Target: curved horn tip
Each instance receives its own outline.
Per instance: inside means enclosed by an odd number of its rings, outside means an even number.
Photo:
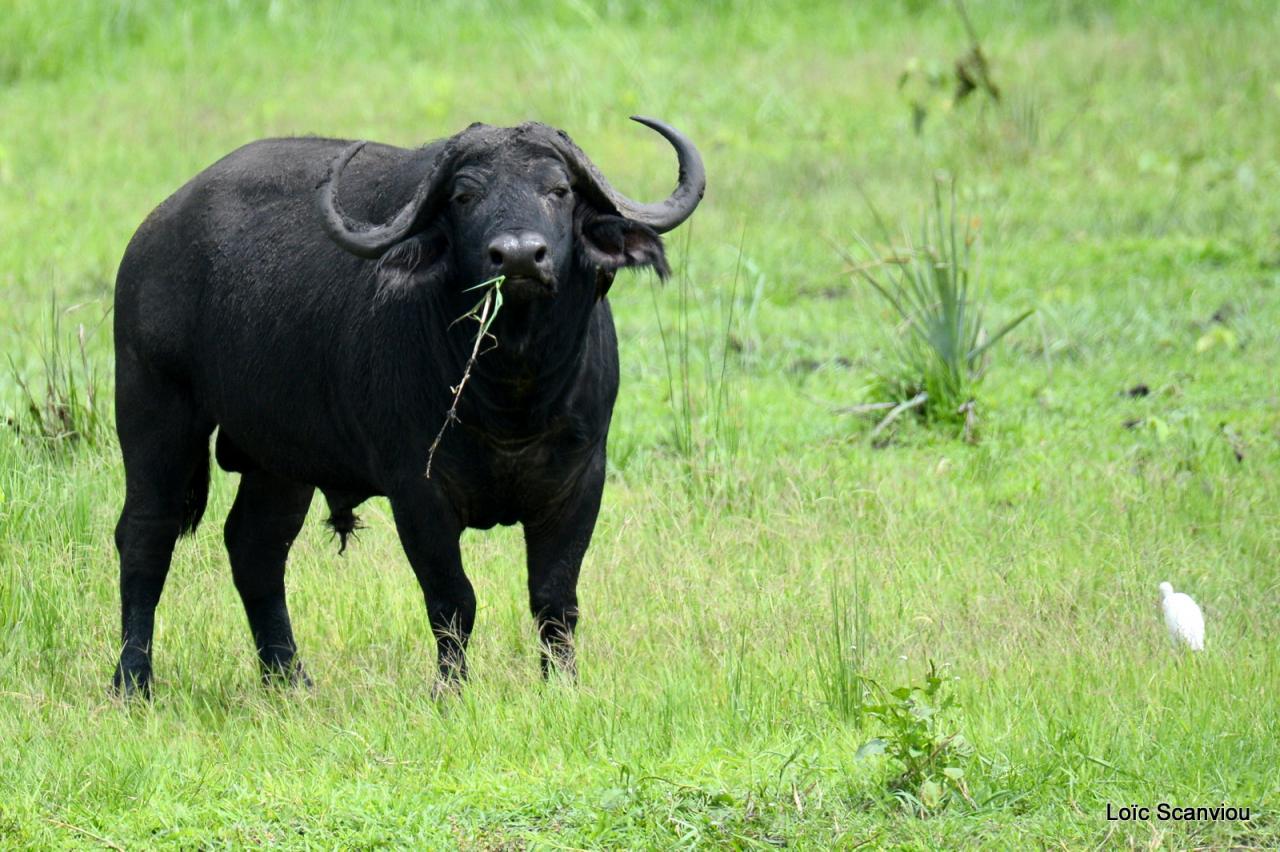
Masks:
[[[692,204],[685,203],[685,208],[672,217],[670,211],[664,211],[665,215],[661,222],[646,221],[661,233],[672,229],[687,219],[705,195],[706,181],[705,171],[699,152],[691,140],[680,131],[661,120],[641,115],[631,115],[630,119],[655,131],[666,139],[676,148],[680,162],[679,183],[675,193],[662,205],[669,208],[683,192],[692,197]]]
[[[679,163],[678,185],[664,201],[648,204],[637,202],[618,192],[576,146],[568,146],[569,157],[578,173],[591,183],[618,214],[652,228],[659,234],[673,230],[693,213],[703,196],[706,182],[705,169],[696,146],[680,132],[657,119],[636,115],[631,118],[655,131],[669,142],[675,149]]]
[[[632,115],[629,119],[655,130],[678,132],[668,124],[658,119],[650,117],[638,115]]]

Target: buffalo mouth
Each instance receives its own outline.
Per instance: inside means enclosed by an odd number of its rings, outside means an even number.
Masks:
[[[555,295],[556,290],[555,281],[529,276],[510,276],[504,278],[501,287],[504,294],[514,297],[534,298],[539,297],[549,297]]]

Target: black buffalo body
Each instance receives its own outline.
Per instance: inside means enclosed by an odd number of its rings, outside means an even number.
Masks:
[[[578,571],[594,529],[604,481],[606,440],[618,384],[617,344],[606,293],[620,267],[668,268],[659,234],[676,226],[695,210],[706,184],[701,159],[687,138],[661,122],[637,119],[665,136],[680,158],[679,185],[665,202],[641,205],[618,193],[564,133],[536,123],[501,129],[480,124],[417,150],[315,138],[265,140],[247,145],[209,167],[162,204],[136,232],[122,260],[116,286],[117,423],[126,477],[126,498],[115,536],[121,564],[122,648],[114,684],[127,693],[149,693],[154,615],[178,535],[196,528],[206,505],[211,434],[219,466],[242,474],[239,489],[224,528],[232,575],[244,605],[265,677],[304,681],[284,596],[285,561],[317,487],[324,493],[342,543],[357,524],[352,509],[372,495],[387,496],[405,552],[424,593],[444,684],[466,675],[464,653],[477,605],[458,550],[462,530],[522,523],[526,542],[530,604],[543,642],[543,670],[557,664],[572,671]],[[426,476],[430,451],[476,342],[477,324],[463,317],[483,295],[471,287],[501,275],[503,303],[491,329],[497,344],[479,356],[458,407],[459,422],[446,431]]]

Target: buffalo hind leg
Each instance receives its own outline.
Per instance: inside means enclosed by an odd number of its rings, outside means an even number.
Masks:
[[[208,439],[213,425],[203,423],[181,390],[165,384],[154,384],[122,354],[117,368],[117,425],[125,471],[125,503],[114,533],[120,560],[121,650],[113,678],[113,686],[121,695],[150,697],[152,674],[152,644],[155,614],[168,571],[175,542],[181,533],[194,531],[204,510],[208,486]]]
[[[264,683],[281,682],[310,685],[310,681],[296,657],[296,646],[287,605],[284,579],[286,563],[290,548],[305,520],[314,488],[281,479],[262,471],[243,473],[237,494],[224,528],[224,536],[235,584],[243,603],[259,659]]]
[[[459,542],[462,529],[451,508],[435,489],[425,484],[391,499],[394,518],[403,547],[423,592],[431,628],[437,644],[439,679],[435,688],[437,694],[457,687],[467,676],[465,651],[475,620],[476,600],[473,588],[463,570]]]
[[[579,616],[576,590],[581,564],[590,543],[599,510],[604,478],[604,465],[602,457],[583,478],[584,488],[564,504],[551,516],[525,525],[530,607],[537,624],[541,647],[541,667],[545,679],[555,668],[573,679],[577,674],[574,645],[574,634]]]

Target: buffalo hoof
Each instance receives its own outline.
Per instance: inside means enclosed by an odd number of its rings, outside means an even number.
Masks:
[[[127,671],[117,666],[112,679],[112,691],[118,697],[126,701],[141,700],[150,701],[152,697],[151,680],[151,669],[135,669]]]
[[[456,677],[445,677],[441,676],[434,681],[431,688],[431,699],[436,702],[442,702],[461,695],[464,684],[463,679]]]
[[[282,664],[266,665],[261,666],[261,677],[263,685],[267,687],[294,688],[312,689],[314,684],[301,662],[294,660]]]
[[[575,655],[571,647],[544,647],[540,659],[541,673],[544,681],[559,681],[570,684],[576,684],[578,680],[578,673]]]
[[[542,678],[545,683],[552,684],[561,684],[567,686],[577,686],[579,679],[576,663],[571,662],[566,663],[548,663],[542,667]]]

